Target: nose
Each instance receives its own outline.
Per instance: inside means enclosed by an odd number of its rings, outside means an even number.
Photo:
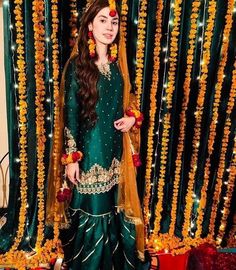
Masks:
[[[108,22],[107,25],[107,30],[112,31],[113,31],[113,27],[112,22]]]

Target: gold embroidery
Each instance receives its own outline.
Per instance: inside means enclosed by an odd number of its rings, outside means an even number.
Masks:
[[[116,184],[118,184],[119,180],[120,166],[120,162],[115,158],[114,158],[110,167],[108,170],[97,164],[93,165],[88,172],[84,172],[82,171],[79,183],[77,187],[77,191],[80,193],[88,194],[92,194],[103,193],[108,191]]]
[[[77,150],[76,143],[70,130],[69,130],[66,126],[64,130],[65,136],[65,141],[66,147],[65,151],[66,149],[66,154],[71,154],[69,153],[76,152]]]

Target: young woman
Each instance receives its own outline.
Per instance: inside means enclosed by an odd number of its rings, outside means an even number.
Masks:
[[[131,130],[138,135],[137,130],[141,123],[142,115],[129,104],[129,81],[126,61],[124,37],[119,33],[120,23],[119,9],[115,6],[115,1],[95,0],[83,15],[78,39],[72,54],[66,65],[63,78],[65,91],[64,108],[64,138],[65,146],[62,161],[66,168],[66,174],[69,180],[74,185],[72,199],[69,206],[70,227],[62,230],[60,236],[65,255],[64,262],[64,268],[84,270],[106,270],[117,269],[121,270],[136,269],[140,268],[139,259],[143,260],[143,225],[142,218],[135,180],[135,167],[133,163],[131,142],[130,138]]]

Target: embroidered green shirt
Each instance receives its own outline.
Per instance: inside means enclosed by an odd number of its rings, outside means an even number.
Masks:
[[[68,67],[65,78],[65,106],[64,110],[65,114],[65,150],[68,153],[78,150],[82,151],[84,155],[83,159],[80,163],[81,175],[80,183],[77,190],[82,193],[99,193],[107,191],[115,184],[118,183],[119,167],[119,162],[121,158],[122,150],[122,132],[115,129],[114,122],[123,116],[123,80],[118,67],[118,63],[111,63],[110,66],[111,75],[110,79],[100,73],[99,79],[97,85],[98,97],[98,101],[96,105],[96,110],[98,117],[96,125],[92,128],[88,128],[80,118],[80,105],[78,93],[80,88],[77,78],[75,62],[71,61]]]

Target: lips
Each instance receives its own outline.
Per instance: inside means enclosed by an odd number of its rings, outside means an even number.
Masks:
[[[113,35],[109,34],[104,34],[104,36],[108,39],[112,39]]]

